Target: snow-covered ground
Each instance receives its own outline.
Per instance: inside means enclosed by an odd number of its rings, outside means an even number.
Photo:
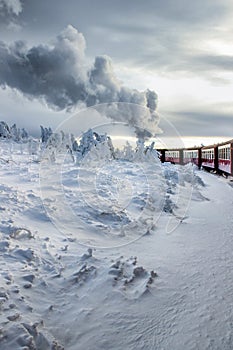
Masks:
[[[137,159],[133,162],[114,160],[95,164],[87,159],[78,165],[67,159],[60,168],[58,156],[54,164],[51,159],[40,162],[38,156],[32,153],[28,144],[20,144],[1,139],[0,144],[0,296],[0,350],[46,349],[90,350],[123,350],[156,349],[160,350],[233,349],[233,264],[232,259],[233,239],[233,188],[230,180],[197,170],[190,165],[182,167],[166,164],[162,166],[157,161]]]

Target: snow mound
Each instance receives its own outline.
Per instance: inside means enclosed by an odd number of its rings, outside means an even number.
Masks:
[[[113,156],[106,141],[100,152],[93,148],[93,162],[90,156],[88,167],[85,162],[86,152],[80,160],[73,149],[71,158],[68,147],[65,155],[55,151],[53,160],[34,161],[32,151],[27,143],[18,143],[6,138],[0,141],[0,156],[10,162],[1,162],[0,211],[0,349],[5,350],[94,349],[182,349],[185,343],[187,348],[214,349],[232,349],[231,311],[232,293],[231,287],[232,273],[232,198],[229,180],[196,171],[196,167],[188,165],[181,167],[169,164],[161,165],[151,150],[139,145],[135,155],[129,147]],[[40,196],[39,167],[42,162],[42,176],[43,204]],[[172,235],[167,235],[166,224],[172,218],[169,224],[170,233],[179,223],[179,229]],[[67,139],[61,135],[59,142],[66,143]],[[48,214],[53,220],[54,226],[48,221]],[[188,205],[191,200],[191,210],[187,212]]]
[[[116,260],[110,267],[109,272],[108,272],[113,278],[112,284],[114,288],[123,294],[126,298],[131,299],[137,299],[149,291],[151,285],[154,281],[154,279],[158,275],[153,271],[149,272],[141,266],[137,266],[137,257],[132,257],[128,259],[122,257]]]
[[[13,228],[10,234],[10,236],[11,238],[19,240],[24,239],[29,239],[34,238],[34,237],[30,230],[25,228]]]
[[[127,151],[127,160],[123,153],[117,157],[109,137],[105,135],[99,135],[89,130],[82,138],[80,142],[72,153],[77,162],[73,162],[67,153],[67,149],[57,152],[57,148],[47,148],[41,163],[40,174],[40,181],[43,198],[43,202],[49,217],[60,230],[66,235],[68,231],[76,235],[79,242],[85,245],[99,247],[119,246],[139,238],[155,227],[155,223],[163,209],[164,195],[166,191],[166,186],[161,164],[153,147],[145,147],[144,143],[139,142],[136,150],[132,151],[131,157]],[[49,155],[52,151],[55,156],[52,163]]]
[[[52,336],[43,330],[43,322],[41,323],[30,324],[26,323],[17,323],[12,325],[12,322],[9,322],[9,325],[3,330],[5,331],[0,331],[0,344],[1,350],[8,350],[12,349],[23,350],[64,350],[64,347],[59,344]],[[13,316],[9,321],[14,321],[16,320]]]

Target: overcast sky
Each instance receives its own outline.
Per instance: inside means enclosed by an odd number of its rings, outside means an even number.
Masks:
[[[41,123],[54,126],[60,123],[70,113],[74,112],[73,106],[103,102],[109,102],[113,100],[145,103],[153,109],[157,103],[157,98],[153,91],[158,95],[157,111],[171,122],[183,136],[226,136],[233,137],[233,20],[233,0],[227,0],[94,0],[48,0],[44,1],[32,0],[0,0],[0,99],[1,103],[0,119],[30,127],[36,127]],[[140,93],[151,89],[151,95]]]

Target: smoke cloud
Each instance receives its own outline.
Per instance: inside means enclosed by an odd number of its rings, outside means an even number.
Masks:
[[[152,132],[156,131],[158,119],[155,112],[157,104],[157,96],[155,92],[149,90],[142,92],[124,87],[117,79],[114,73],[112,63],[110,58],[106,56],[99,56],[95,58],[94,63],[91,67],[87,67],[85,53],[86,44],[84,36],[73,27],[70,24],[55,40],[52,45],[42,45],[28,48],[24,42],[19,41],[10,46],[0,41],[0,84],[3,88],[7,86],[18,90],[30,98],[44,99],[50,108],[63,109],[69,109],[81,103],[88,107],[96,104],[116,102],[117,106],[109,108],[107,115],[113,120],[125,122],[139,130],[146,128]],[[143,107],[149,108],[149,112],[141,113],[130,104],[137,104]],[[11,5],[21,4],[18,0],[11,0]],[[13,7],[15,12],[20,11],[20,7]],[[128,107],[123,106],[121,103],[127,103]],[[0,0],[0,5],[3,1],[4,0]]]

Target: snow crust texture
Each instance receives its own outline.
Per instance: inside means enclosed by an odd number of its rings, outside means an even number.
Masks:
[[[167,164],[162,166],[152,153],[137,152],[136,158],[129,160],[109,158],[110,148],[105,144],[97,161],[98,152],[80,159],[73,159],[69,154],[55,153],[55,158],[41,159],[39,142],[33,152],[29,143],[0,140],[0,149],[0,350],[48,349],[91,350],[179,349],[230,350],[233,344],[232,324],[233,318],[232,289],[232,207],[233,201],[231,181],[198,171],[191,166],[180,167]],[[62,165],[61,177],[55,177]],[[44,179],[39,178],[41,166]],[[51,148],[46,155],[53,153]],[[46,170],[48,164],[52,165]]]

